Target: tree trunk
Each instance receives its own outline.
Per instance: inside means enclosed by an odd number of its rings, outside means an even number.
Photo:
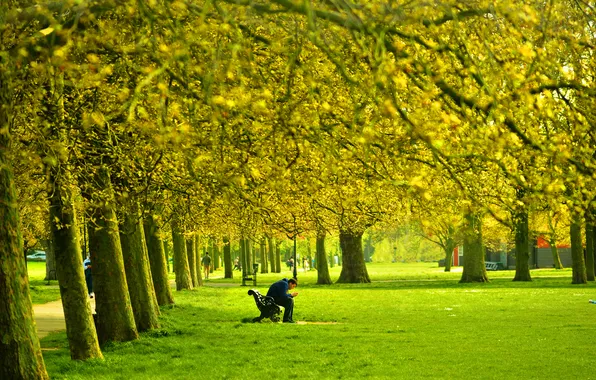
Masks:
[[[219,269],[219,251],[218,244],[216,239],[211,239],[212,256],[211,269],[210,273],[212,273],[216,270]]]
[[[203,286],[202,270],[201,259],[202,255],[202,251],[200,243],[200,239],[198,235],[196,235],[194,239],[195,239],[195,246],[196,256],[195,265],[195,269],[197,276],[198,285],[196,286]]]
[[[549,244],[551,249],[551,253],[553,257],[553,261],[555,269],[563,269],[563,266],[561,262],[559,253],[556,245],[557,243],[555,239],[551,237],[551,239],[549,239]]]
[[[245,239],[245,254],[247,265],[247,269],[246,269],[248,273],[252,273],[252,266],[254,261],[253,258],[253,245],[250,239]]]
[[[48,379],[33,318],[26,262],[23,256],[23,244],[19,219],[14,178],[8,156],[9,144],[9,128],[12,117],[12,101],[11,84],[9,80],[9,69],[6,64],[5,59],[0,56],[0,325],[2,330],[0,340],[0,379],[23,380],[34,379]]]
[[[372,238],[369,234],[367,236],[364,243],[364,252],[365,262],[371,262],[372,260],[372,256],[374,249],[372,243]]]
[[[69,185],[63,183],[66,172],[59,174],[56,167],[51,167],[49,171],[49,186],[48,193],[50,197],[49,215],[53,246],[52,250],[55,254],[55,259],[70,352],[71,358],[75,360],[83,360],[91,358],[102,358],[96,328],[92,316],[91,306],[88,300],[88,290],[86,286],[83,268],[83,262],[79,244],[77,218],[72,194]]]
[[[280,244],[278,240],[276,238],[275,241],[275,273],[281,273],[281,257]]]
[[[444,246],[445,258],[445,272],[450,272],[451,270],[454,250],[456,246],[455,241],[451,238],[447,238]]]
[[[268,273],[268,269],[267,256],[265,239],[263,238],[262,237],[260,244],[260,254],[261,268],[260,273]]]
[[[159,314],[159,310],[151,274],[149,261],[145,238],[144,230],[136,204],[132,211],[124,216],[124,220],[120,232],[120,236],[127,282],[135,322],[138,331],[146,331],[152,329],[159,328],[158,318]]]
[[[164,251],[164,244],[161,237],[161,232],[153,216],[149,214],[144,221],[144,227],[152,280],[158,305],[163,306],[173,304],[174,302],[168,279],[168,271],[165,252]]]
[[[186,248],[188,260],[190,275],[193,287],[199,286],[197,274],[197,268],[196,264],[197,258],[196,247],[194,241],[194,237],[189,237],[191,238],[186,239]]]
[[[176,290],[192,289],[192,283],[186,249],[185,239],[182,233],[179,229],[179,224],[175,222],[172,226],[173,242],[173,253],[174,271],[176,279]]]
[[[339,279],[336,281],[339,283],[371,283],[364,260],[364,257],[362,245],[362,238],[363,232],[356,232],[340,230],[340,242],[342,250],[342,260],[343,264]]]
[[[327,255],[325,249],[325,231],[318,231],[316,241],[316,252],[317,280],[317,284],[323,284],[327,285],[332,283],[329,273],[327,261]]]
[[[587,278],[582,245],[581,230],[581,223],[577,215],[571,215],[572,220],[570,227],[571,246],[572,264],[572,284],[583,284],[587,283]]]
[[[88,301],[88,290],[86,286],[83,268],[83,261],[78,238],[78,221],[76,215],[70,170],[66,155],[56,154],[56,150],[50,150],[42,153],[45,157],[49,202],[49,228],[51,235],[50,260],[46,259],[46,275],[53,275],[58,278],[71,358],[75,360],[84,360],[92,358],[103,358],[99,345],[97,333],[93,320],[91,307]],[[58,145],[67,146],[67,139],[64,124],[64,96],[63,74],[54,73],[49,79],[44,104],[43,116],[49,127],[49,140]]]
[[[52,240],[51,239],[46,241],[47,242],[45,247],[46,253],[46,275],[43,281],[57,280],[56,265],[55,253]]]
[[[594,264],[594,253],[595,249],[594,244],[594,227],[593,222],[589,221],[591,215],[587,215],[586,220],[585,228],[586,232],[586,276],[588,281],[595,281]]]
[[[311,249],[310,238],[308,237],[306,237],[305,241],[307,248],[307,253],[306,258],[309,265],[309,268],[312,263],[312,253]],[[304,264],[305,262],[304,257],[302,261],[303,265],[303,269],[304,268]],[[316,257],[316,253],[315,251],[315,255]]]
[[[211,265],[209,265],[209,273],[213,273],[215,265],[215,242],[212,240],[214,239],[209,239],[209,250],[211,253]]]
[[[275,268],[276,270],[275,257],[275,252],[274,248],[273,239],[269,236],[267,236],[268,259],[270,266],[270,272],[272,273],[276,273]]]
[[[464,256],[463,254],[464,267],[460,283],[477,282],[488,282],[488,279],[485,266],[483,241],[482,243],[481,220],[477,215],[468,212],[465,216],[466,225],[464,232]]]
[[[233,277],[233,264],[231,254],[231,250],[229,237],[224,237],[223,240],[223,244],[224,266],[224,278],[227,278],[232,279]]]
[[[524,210],[516,214],[514,218],[516,255],[516,272],[513,281],[532,281],[529,268],[529,260],[530,256],[529,247],[529,237],[528,214]]]
[[[96,297],[97,331],[100,344],[110,341],[126,341],[138,339],[138,334],[135,323],[126,279],[117,219],[113,207],[114,203],[112,193],[105,202],[96,200],[91,210],[91,216],[88,227],[89,235],[89,246],[91,255],[93,284]],[[95,179],[100,186],[104,186],[104,190],[111,194],[109,175],[106,168],[100,168]]]

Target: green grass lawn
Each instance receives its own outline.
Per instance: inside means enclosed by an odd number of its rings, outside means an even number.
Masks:
[[[29,280],[31,298],[33,304],[40,304],[61,299],[60,298],[60,292],[58,286],[58,281],[51,281],[49,282],[44,280],[46,273],[46,267],[45,262],[34,262],[28,261],[27,265]]]
[[[55,379],[286,379],[349,379],[372,378],[397,379],[529,379],[594,378],[593,336],[596,330],[596,305],[588,304],[588,299],[596,297],[596,284],[570,285],[570,271],[537,270],[532,272],[536,280],[530,283],[512,283],[513,271],[490,272],[491,282],[487,284],[458,284],[460,273],[444,273],[434,264],[370,264],[369,269],[373,284],[316,286],[316,272],[300,273],[294,318],[298,321],[335,323],[298,325],[240,322],[258,315],[253,299],[246,294],[249,287],[204,287],[191,291],[175,292],[176,306],[162,310],[162,329],[143,334],[139,341],[113,344],[103,348],[105,361],[74,362],[70,360],[65,333],[55,334],[42,340],[42,347],[58,349],[43,351],[50,376]],[[261,293],[281,275],[267,274],[258,276]],[[333,268],[332,277],[337,278],[340,268]],[[210,283],[218,283],[224,280],[212,279]],[[289,270],[281,274],[289,277]]]

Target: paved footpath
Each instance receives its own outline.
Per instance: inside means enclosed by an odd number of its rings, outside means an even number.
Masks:
[[[53,332],[66,330],[63,308],[61,300],[50,302],[43,304],[33,304],[34,318],[36,322],[38,337],[41,339]],[[227,284],[209,283],[209,281],[204,281],[205,286],[223,287],[232,286],[239,286],[239,284]],[[95,299],[90,299],[92,310],[95,310]],[[170,279],[170,285],[175,288],[175,281]],[[221,277],[213,277],[215,278],[222,278]]]
[[[62,331],[66,329],[62,304],[61,300],[49,302],[49,303],[33,305],[34,314],[34,318],[36,322],[38,336],[40,339],[46,336],[51,332]],[[95,299],[90,299],[92,310],[95,310]]]

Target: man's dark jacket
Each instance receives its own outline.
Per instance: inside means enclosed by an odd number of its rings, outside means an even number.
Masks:
[[[276,300],[283,300],[293,298],[292,295],[287,293],[289,288],[288,279],[284,278],[276,282],[271,285],[266,295],[272,297]]]

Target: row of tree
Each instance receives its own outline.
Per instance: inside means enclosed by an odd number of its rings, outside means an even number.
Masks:
[[[465,248],[463,282],[488,280],[484,266],[484,235],[495,225],[505,226],[516,239],[516,280],[531,281],[528,262],[529,215],[569,213],[574,284],[594,280],[594,174],[596,167],[594,113],[593,7],[580,2],[484,1],[463,4],[458,1],[389,3],[382,1],[171,1],[55,1],[33,5],[30,1],[9,0],[0,6],[0,302],[8,306],[0,312],[0,376],[10,378],[47,378],[33,323],[23,251],[23,228],[28,238],[50,230],[73,360],[100,357],[99,342],[137,339],[139,331],[158,326],[159,306],[173,302],[168,284],[163,239],[171,234],[177,290],[201,285],[196,238],[204,235],[222,243],[224,262],[230,261],[229,241],[239,239],[245,269],[251,266],[250,239],[272,260],[273,240],[305,234],[315,237],[320,283],[329,283],[324,240],[330,232],[339,235],[343,264],[338,282],[371,282],[364,261],[362,235],[373,226],[402,225],[417,219],[423,227],[443,225],[446,256],[459,236]],[[85,215],[97,297],[97,331],[93,323],[83,280],[77,212]],[[588,266],[582,253],[581,225],[585,230]]]

